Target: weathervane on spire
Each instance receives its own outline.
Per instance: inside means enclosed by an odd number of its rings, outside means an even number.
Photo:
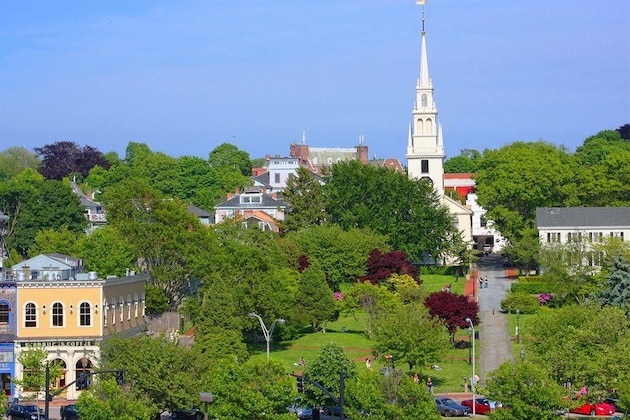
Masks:
[[[426,0],[416,0],[416,4],[418,5],[422,5],[422,32],[425,33],[425,28],[424,23],[425,25],[425,20],[424,11],[425,13],[424,5],[426,4]]]

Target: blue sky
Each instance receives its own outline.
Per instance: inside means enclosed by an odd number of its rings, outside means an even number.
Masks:
[[[173,156],[191,155],[205,157],[220,143],[233,143],[256,159],[266,154],[287,156],[290,143],[300,142],[305,130],[308,144],[314,147],[354,147],[362,133],[371,156],[404,158],[419,66],[421,7],[410,0],[59,0],[0,0],[0,151],[12,146],[38,147],[65,139],[123,155],[129,141],[146,143],[151,149]],[[630,122],[630,0],[427,0],[426,25],[430,72],[448,157],[458,155],[461,149],[497,148],[514,141],[545,140],[574,150],[589,136]]]

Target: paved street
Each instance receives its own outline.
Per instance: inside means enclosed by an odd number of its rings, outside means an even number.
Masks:
[[[488,286],[478,289],[478,300],[480,311],[480,332],[478,344],[480,348],[480,359],[478,363],[478,370],[481,384],[484,385],[488,373],[496,369],[504,362],[512,359],[510,337],[506,313],[502,313],[500,303],[505,297],[511,285],[501,259],[500,255],[492,255],[480,259],[478,266],[480,278],[488,277]]]

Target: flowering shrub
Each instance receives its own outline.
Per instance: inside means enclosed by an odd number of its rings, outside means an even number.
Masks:
[[[538,298],[541,305],[545,305],[546,304],[551,300],[552,300],[552,296],[550,294],[546,293],[542,293],[538,295]]]
[[[342,293],[340,292],[334,292],[333,294],[333,298],[337,301],[342,300],[344,297]]]

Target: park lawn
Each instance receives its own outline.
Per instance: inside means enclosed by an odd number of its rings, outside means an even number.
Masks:
[[[441,362],[437,364],[439,367],[439,371],[428,366],[418,372],[424,382],[430,376],[434,385],[434,393],[459,392],[465,391],[463,385],[464,381],[463,377],[470,378],[472,375],[472,367],[469,363],[469,357],[471,353],[471,349],[467,347],[463,349],[459,348],[452,348],[446,353]],[[468,330],[458,330],[455,336],[455,343],[463,339],[467,344],[469,340]],[[476,364],[478,369],[480,349],[479,339],[475,344]]]
[[[332,342],[343,346],[349,359],[356,363],[358,369],[366,369],[365,359],[372,356],[372,342],[364,333],[363,323],[365,318],[365,313],[356,318],[350,317],[343,317],[336,321],[326,325],[326,332],[307,333],[293,340],[281,342],[272,342],[270,357],[283,362],[287,372],[299,373],[303,371],[303,367],[299,365],[299,361],[302,356],[307,364],[319,355],[323,345]],[[463,376],[471,377],[471,368],[468,362],[469,349],[450,349],[442,361],[438,363],[440,370],[433,370],[429,367],[417,367],[413,369],[423,378],[431,377],[433,379],[435,392],[453,392],[462,391]],[[262,359],[266,357],[265,344],[250,347],[251,359]],[[384,366],[384,358],[378,358],[372,362],[372,369],[379,369]],[[411,374],[406,363],[400,363],[395,366],[406,373]],[[456,336],[456,341],[468,336],[467,330],[461,330]]]
[[[431,274],[421,274],[420,277],[424,286],[429,293],[437,292],[442,290],[446,284],[451,284],[451,292],[456,294],[463,295],[466,281],[464,276],[460,276],[457,282],[455,281],[455,277],[451,275]]]
[[[528,357],[527,356],[525,348],[526,342],[533,340],[530,326],[536,322],[538,318],[538,314],[521,314],[518,321],[520,340],[520,344],[516,339],[515,335],[517,324],[517,318],[516,314],[512,313],[508,315],[508,322],[511,340],[511,349],[514,360],[520,360]],[[524,353],[520,353],[522,349]]]

